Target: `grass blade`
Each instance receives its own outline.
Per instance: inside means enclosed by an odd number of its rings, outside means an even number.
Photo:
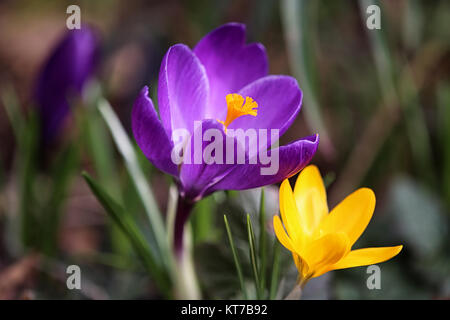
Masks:
[[[114,146],[110,136],[109,131],[96,105],[100,90],[98,83],[97,87],[93,88],[91,93],[88,97],[85,108],[79,108],[81,111],[82,138],[93,164],[96,174],[97,180],[114,199],[131,213],[140,212],[135,205],[141,205],[134,187],[129,188],[123,185],[120,180],[116,163]],[[109,235],[113,252],[126,256],[132,249],[128,241],[124,238],[125,236],[113,221],[109,225]],[[128,202],[125,202],[126,196],[125,191],[133,195],[131,200],[134,205],[130,206]],[[97,92],[93,90],[98,88]],[[124,194],[121,193],[124,189]]]
[[[243,275],[242,270],[242,268],[238,257],[236,249],[231,232],[228,221],[226,215],[224,215],[224,221],[226,229],[234,260],[241,288],[242,293],[244,297],[244,299],[248,299]]]
[[[23,130],[23,126],[25,123],[25,118],[21,111],[17,96],[13,88],[9,86],[4,89],[4,91],[1,96],[2,100],[7,116],[8,117],[15,136],[17,142],[20,143],[21,137]]]
[[[120,196],[120,189],[118,183],[117,169],[114,160],[114,148],[108,136],[108,130],[97,109],[87,108],[87,111],[84,115],[86,118],[84,122],[84,139],[94,164],[96,173],[98,173],[98,178],[101,184],[105,187],[108,192],[116,198]]]
[[[52,179],[51,194],[49,199],[45,206],[46,208],[42,215],[44,221],[42,224],[43,232],[45,236],[45,241],[43,250],[49,255],[54,255],[57,251],[57,241],[59,226],[61,215],[61,209],[64,203],[67,199],[66,196],[71,182],[79,163],[79,145],[76,143],[72,143],[61,154],[53,165],[53,169],[51,173]]]
[[[256,253],[256,243],[253,228],[249,214],[247,214],[247,228],[249,245],[250,257],[255,284],[256,291],[257,295],[257,299],[261,299],[262,297],[259,277],[258,266],[257,258]]]
[[[265,197],[264,188],[262,188],[261,193],[259,211],[259,221],[260,225],[259,227],[260,231],[259,238],[259,247],[260,269],[260,287],[264,295],[265,294],[266,278],[266,262],[267,252],[266,241],[265,218]]]
[[[123,208],[116,203],[86,172],[83,172],[83,176],[93,193],[113,220],[122,230],[126,235],[138,255],[142,260],[145,267],[153,277],[157,285],[167,297],[171,296],[169,281],[167,275],[163,270],[161,265],[157,263],[157,260],[152,252],[140,230],[131,218],[124,212]]]
[[[280,244],[279,244],[277,239],[275,237],[274,241],[273,250],[273,261],[271,279],[269,298],[271,300],[275,299],[277,294],[278,288],[279,279],[280,265]]]
[[[131,177],[145,209],[150,223],[151,228],[161,255],[164,260],[167,267],[171,268],[170,249],[164,232],[165,228],[162,218],[151,188],[146,181],[145,177],[139,165],[137,157],[131,142],[127,135],[118,118],[112,109],[109,103],[104,99],[100,99],[98,105],[99,110],[108,126],[115,142],[119,150],[125,161],[126,167]]]
[[[369,30],[363,26],[369,32],[367,32],[371,45],[373,56],[375,62],[378,80],[384,100],[387,106],[390,106],[389,102],[396,94],[392,70],[393,70],[393,60],[390,53],[386,39],[386,36],[383,30],[387,27],[385,26],[378,30]],[[367,18],[366,10],[368,6],[373,5],[381,6],[380,1],[359,0],[359,5],[361,18],[364,24]],[[384,20],[382,22],[383,25]]]
[[[309,126],[319,133],[321,141],[321,147],[319,151],[324,153],[327,158],[333,158],[335,152],[322,116],[322,112],[320,106],[314,87],[313,82],[314,72],[313,53],[309,51],[312,36],[314,31],[311,27],[314,23],[312,16],[316,12],[311,10],[318,4],[314,1],[298,0],[283,0],[280,2],[281,8],[281,16],[290,66],[292,67],[294,76],[298,79],[303,92],[303,96],[304,102],[308,107],[304,109],[306,118]]]
[[[26,128],[22,127],[23,131],[19,133],[20,137],[18,144],[18,151],[20,155],[19,160],[19,173],[20,179],[19,190],[20,198],[19,213],[21,221],[21,231],[22,243],[24,247],[38,247],[42,245],[42,240],[39,235],[41,226],[39,222],[36,210],[36,200],[33,193],[34,181],[36,180],[38,159],[39,128],[37,118],[35,113],[31,112],[26,124]]]
[[[397,66],[390,50],[386,32],[387,28],[385,26],[378,30],[366,30],[370,41],[377,72],[378,80],[385,105],[393,107],[397,105],[389,103],[392,100],[397,101],[402,108],[405,116],[406,132],[409,140],[414,161],[419,173],[433,185],[435,178],[434,178],[432,153],[430,149],[430,139],[423,111],[418,98],[417,88],[413,80],[413,73],[410,66],[406,63],[403,67],[403,74],[395,82]],[[360,14],[363,21],[367,18],[366,8],[370,5],[374,4],[381,6],[380,1],[366,0],[359,0]]]

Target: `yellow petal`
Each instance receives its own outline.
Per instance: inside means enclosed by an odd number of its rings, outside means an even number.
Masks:
[[[342,259],[333,266],[333,269],[341,269],[362,266],[370,265],[380,263],[388,260],[392,258],[398,254],[402,249],[402,245],[398,246],[390,247],[383,247],[369,248],[359,249],[351,251]]]
[[[278,215],[273,216],[273,225],[275,233],[277,237],[281,244],[289,250],[295,252],[293,245],[291,240],[286,233],[280,219]]]
[[[319,227],[320,231],[323,233],[328,233],[345,232],[349,239],[351,245],[353,245],[363,232],[371,219],[375,206],[375,196],[372,190],[367,188],[361,188],[349,195],[331,211],[329,215],[325,217]]]
[[[307,276],[309,269],[309,267],[306,261],[301,258],[298,254],[294,253],[292,253],[295,264],[298,271],[302,278],[304,278]]]
[[[293,259],[297,269],[299,272],[299,273],[303,272],[301,271],[302,269],[302,262],[300,256],[294,252],[292,252]]]
[[[284,225],[296,251],[300,253],[302,246],[306,245],[304,239],[305,235],[301,223],[299,213],[296,206],[293,195],[292,189],[289,183],[288,179],[283,181],[280,187],[279,196],[280,194],[280,209],[281,215]]]
[[[328,234],[312,242],[305,250],[304,255],[301,257],[309,264],[310,272],[314,272],[313,277],[316,277],[315,273],[328,266],[334,265],[336,263],[349,252],[350,248],[348,237],[342,232],[334,233]]]
[[[328,213],[328,209],[326,192],[321,175],[317,167],[313,165],[310,165],[302,170],[297,179],[294,190],[294,195],[297,207],[301,216],[301,220],[304,225],[307,232],[311,234],[320,222]]]

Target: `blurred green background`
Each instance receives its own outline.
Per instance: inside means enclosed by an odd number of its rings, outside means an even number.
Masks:
[[[39,68],[65,30],[67,5],[78,4],[81,9],[81,19],[98,29],[102,43],[102,58],[96,79],[130,136],[130,117],[133,100],[144,85],[149,85],[154,97],[160,61],[169,46],[181,42],[193,47],[202,36],[223,23],[234,21],[247,24],[247,41],[263,43],[268,53],[271,74],[289,74],[296,77],[304,94],[302,110],[293,125],[282,138],[281,144],[317,132],[322,136],[319,149],[313,160],[325,178],[331,208],[356,188],[366,186],[373,189],[377,197],[377,211],[357,246],[405,245],[400,255],[381,265],[381,290],[368,290],[366,267],[331,272],[310,282],[304,292],[304,299],[450,299],[450,107],[450,3],[446,1],[403,0],[393,1],[220,0],[164,1],[0,1],[0,92],[2,96],[0,114],[0,299],[124,299],[161,298],[124,235],[116,228],[89,189],[81,175],[83,169],[94,175],[136,220],[142,219],[143,206],[105,124],[97,112],[85,104],[68,125],[49,158],[49,166],[41,172],[33,172],[27,160],[28,140],[32,140],[33,128],[20,126],[20,119],[33,108],[30,96]],[[191,217],[195,264],[204,298],[239,298],[239,287],[222,216],[228,214],[246,278],[251,279],[245,227],[245,213],[249,213],[256,224],[260,190],[219,193],[200,201]],[[152,167],[138,151],[140,162],[162,212],[166,211],[170,179]],[[280,298],[293,287],[296,270],[287,250],[281,247]],[[67,291],[65,267],[70,264],[79,264],[83,272],[83,290]],[[271,217],[278,212],[277,187],[265,188],[267,232],[272,239]],[[381,30],[368,30],[366,9],[371,3],[381,6]],[[23,217],[28,211],[39,218],[24,227]]]

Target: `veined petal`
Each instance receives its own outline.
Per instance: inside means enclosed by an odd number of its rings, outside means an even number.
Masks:
[[[193,50],[205,68],[210,84],[210,102],[207,107],[206,112],[206,117],[214,119],[225,120],[227,110],[225,96],[230,93],[236,93],[247,84],[267,75],[268,69],[268,59],[263,45],[256,43],[245,45],[245,25],[237,23],[229,23],[215,29],[202,38]]]
[[[321,232],[326,233],[345,232],[352,246],[364,231],[370,221],[375,208],[375,196],[372,190],[367,188],[361,188],[349,195],[332,210],[329,215],[325,217],[319,226]]]
[[[341,269],[362,266],[370,265],[380,263],[388,260],[392,258],[398,254],[402,250],[403,246],[399,245],[400,246],[386,247],[364,248],[350,251],[345,257],[332,266],[332,269]]]
[[[171,132],[176,129],[187,129],[191,134],[193,131],[194,121],[202,121],[205,117],[205,109],[208,102],[209,88],[209,84],[205,69],[196,56],[188,47],[182,44],[178,44],[171,47],[166,54],[162,62],[159,75],[158,90],[158,98],[161,120],[168,135],[171,137]]]
[[[298,140],[287,145],[278,148],[278,157],[275,157],[274,150],[268,150],[268,157],[272,157],[272,163],[266,164],[262,164],[260,160],[254,159],[253,165],[251,160],[246,159],[245,164],[236,164],[232,170],[218,182],[210,187],[207,194],[217,190],[241,190],[255,188],[271,184],[278,183],[283,180],[294,175],[306,166],[311,160],[317,149],[319,141],[319,135],[314,135]],[[277,164],[278,166],[272,174],[262,173],[261,169],[264,168],[276,167]]]
[[[178,176],[177,167],[171,160],[171,152],[173,147],[173,143],[168,137],[158,117],[153,105],[152,101],[148,96],[148,87],[146,86],[141,91],[134,103],[132,114],[132,130],[137,143],[144,154],[156,167],[165,172],[174,176]]]
[[[194,132],[186,144],[190,147],[185,150],[186,154],[183,159],[180,170],[180,178],[182,186],[182,192],[184,197],[197,200],[206,195],[205,192],[209,186],[214,184],[234,168],[236,162],[236,158],[232,159],[231,164],[227,164],[226,146],[231,142],[234,146],[234,153],[235,157],[241,150],[241,146],[237,143],[233,137],[227,136],[223,129],[223,125],[216,121],[211,119],[202,121],[194,128]]]
[[[277,214],[273,218],[273,225],[275,233],[275,234],[282,245],[287,249],[293,252],[295,252],[295,250],[291,240],[287,234],[286,233],[282,224],[281,220]]]
[[[298,271],[303,278],[307,277],[310,267],[309,269],[308,263],[297,254],[293,252],[292,254],[293,256],[294,262]]]
[[[281,137],[290,126],[295,119],[301,108],[302,97],[302,93],[295,78],[289,76],[279,75],[270,75],[256,80],[240,90],[239,94],[244,97],[248,96],[254,99],[258,104],[258,115],[255,117],[244,116],[233,121],[229,127],[231,129],[236,129],[240,128],[244,130],[251,129],[259,130],[260,129],[268,129],[268,142],[266,148],[271,146],[273,142],[271,138],[270,129],[279,129],[279,137]]]
[[[296,181],[294,192],[295,200],[305,226],[306,231],[311,234],[321,221],[328,213],[328,209],[326,192],[321,175],[317,167],[313,165],[309,165],[301,171]]]
[[[305,235],[300,215],[297,209],[293,195],[292,189],[288,179],[283,181],[280,187],[279,197],[280,199],[280,213],[287,231],[289,235],[292,240],[295,251],[300,255],[302,247],[305,245]]]
[[[307,262],[310,267],[310,272],[313,272],[312,277],[317,277],[316,272],[330,265],[333,265],[349,252],[350,248],[348,237],[342,231],[337,233],[333,233],[327,234],[320,238],[311,242],[305,249],[302,258]]]

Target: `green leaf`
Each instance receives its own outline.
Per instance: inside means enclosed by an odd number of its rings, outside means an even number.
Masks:
[[[104,187],[107,192],[117,200],[120,204],[128,209],[130,213],[140,212],[136,208],[135,204],[140,205],[139,199],[136,199],[136,192],[134,187],[128,188],[120,181],[119,171],[117,167],[114,146],[111,140],[107,126],[103,120],[99,111],[96,107],[99,93],[93,90],[99,88],[99,84],[92,89],[92,94],[88,95],[87,104],[85,108],[79,108],[82,112],[82,123],[83,129],[82,131],[84,143],[91,159],[100,184]],[[123,232],[112,222],[108,227],[109,231],[109,235],[113,251],[123,256],[127,256],[132,249],[124,237]],[[132,198],[126,198],[126,192],[130,193],[134,193]],[[133,206],[129,206],[129,202],[133,202]]]
[[[314,59],[315,55],[310,44],[314,41],[310,38],[315,34],[312,28],[316,23],[314,18],[318,10],[317,9],[318,2],[314,1],[300,0],[283,0],[280,2],[281,8],[281,18],[283,26],[283,30],[290,64],[294,75],[298,79],[301,84],[303,95],[303,99],[308,106],[305,110],[305,114],[307,121],[314,130],[320,134],[322,147],[320,150],[329,156],[333,156],[334,150],[330,140],[328,131],[323,118],[314,83],[314,78],[316,73]]]
[[[165,227],[161,215],[151,188],[147,182],[138,162],[138,159],[129,138],[116,115],[108,102],[104,99],[100,99],[98,105],[100,112],[109,128],[118,149],[125,161],[126,166],[146,211],[155,240],[159,249],[159,253],[168,268],[173,268],[170,249],[165,233]]]
[[[231,232],[228,221],[226,215],[224,215],[224,221],[226,228],[227,233],[231,248],[236,269],[241,287],[242,293],[244,297],[244,300],[248,298],[245,285],[243,274],[240,262],[237,253],[236,249]]]
[[[70,185],[71,179],[79,163],[79,145],[76,143],[68,145],[67,150],[63,151],[53,166],[53,170],[51,174],[52,180],[51,194],[49,200],[45,205],[45,209],[42,215],[43,220],[42,227],[44,231],[43,234],[45,237],[45,242],[43,250],[49,255],[56,253],[57,247],[57,240],[59,224],[60,220],[61,208],[66,199],[67,191]]]
[[[94,194],[109,215],[122,230],[126,235],[146,268],[153,277],[156,284],[165,295],[170,298],[171,297],[169,277],[165,271],[164,273],[164,265],[159,264],[155,254],[148,245],[144,237],[138,227],[126,212],[90,177],[88,173],[84,172],[82,174]]]
[[[36,207],[36,202],[33,193],[34,182],[36,179],[38,160],[37,151],[39,140],[39,125],[36,114],[32,110],[27,118],[23,115],[15,92],[12,87],[6,87],[1,96],[4,107],[12,127],[17,144],[19,181],[19,205],[18,214],[20,221],[20,235],[22,246],[26,248],[35,248],[41,246],[40,227]]]
[[[37,167],[38,161],[37,152],[39,137],[38,121],[35,114],[31,111],[30,116],[27,120],[27,125],[21,128],[23,132],[19,133],[20,138],[18,143],[19,161],[20,188],[19,193],[19,214],[21,221],[21,236],[24,247],[39,247],[42,239],[39,235],[41,226],[38,220],[36,209],[36,203],[33,192],[34,181],[36,180]]]
[[[8,117],[10,122],[17,142],[20,143],[21,141],[21,136],[23,132],[23,126],[25,123],[25,117],[21,113],[21,109],[18,101],[17,96],[13,88],[8,86],[3,90],[3,94],[1,96],[3,105],[4,105],[6,113]]]
[[[382,93],[385,104],[388,105],[395,106],[390,101],[396,94],[393,73],[393,61],[389,49],[386,35],[384,29],[388,30],[386,25],[387,21],[383,20],[382,23],[385,26],[378,30],[369,30],[364,26],[370,41],[373,57],[375,62],[379,85]],[[359,0],[360,14],[362,21],[365,22],[367,17],[366,8],[370,5],[376,5],[381,6],[380,2],[376,0]]]
[[[419,99],[417,88],[413,80],[413,73],[409,66],[406,65],[404,73],[405,74],[400,85],[400,94],[401,106],[403,107],[406,130],[410,143],[409,143],[412,153],[412,157],[415,164],[418,175],[422,176],[423,179],[429,182],[429,184],[434,186],[436,181],[435,169],[433,155],[431,148],[431,139],[428,131],[425,114]]]
[[[275,299],[277,294],[280,275],[280,246],[277,239],[275,237],[273,247],[273,261],[271,279],[269,298],[271,300]]]
[[[84,115],[85,117],[85,124],[84,136],[87,145],[100,181],[110,193],[116,197],[120,196],[120,190],[117,181],[118,183],[117,169],[114,160],[115,160],[113,146],[109,137],[107,129],[99,114],[98,109],[89,108]]]
[[[257,297],[257,299],[261,299],[262,297],[258,267],[258,263],[256,253],[256,245],[255,236],[253,230],[253,228],[249,214],[247,214],[247,227],[249,246],[250,259],[254,278]]]
[[[259,247],[260,269],[260,287],[264,295],[265,292],[266,280],[266,261],[267,257],[266,236],[266,230],[265,225],[266,221],[265,208],[265,197],[264,188],[262,188],[261,192],[259,214],[260,231],[259,229]]]

